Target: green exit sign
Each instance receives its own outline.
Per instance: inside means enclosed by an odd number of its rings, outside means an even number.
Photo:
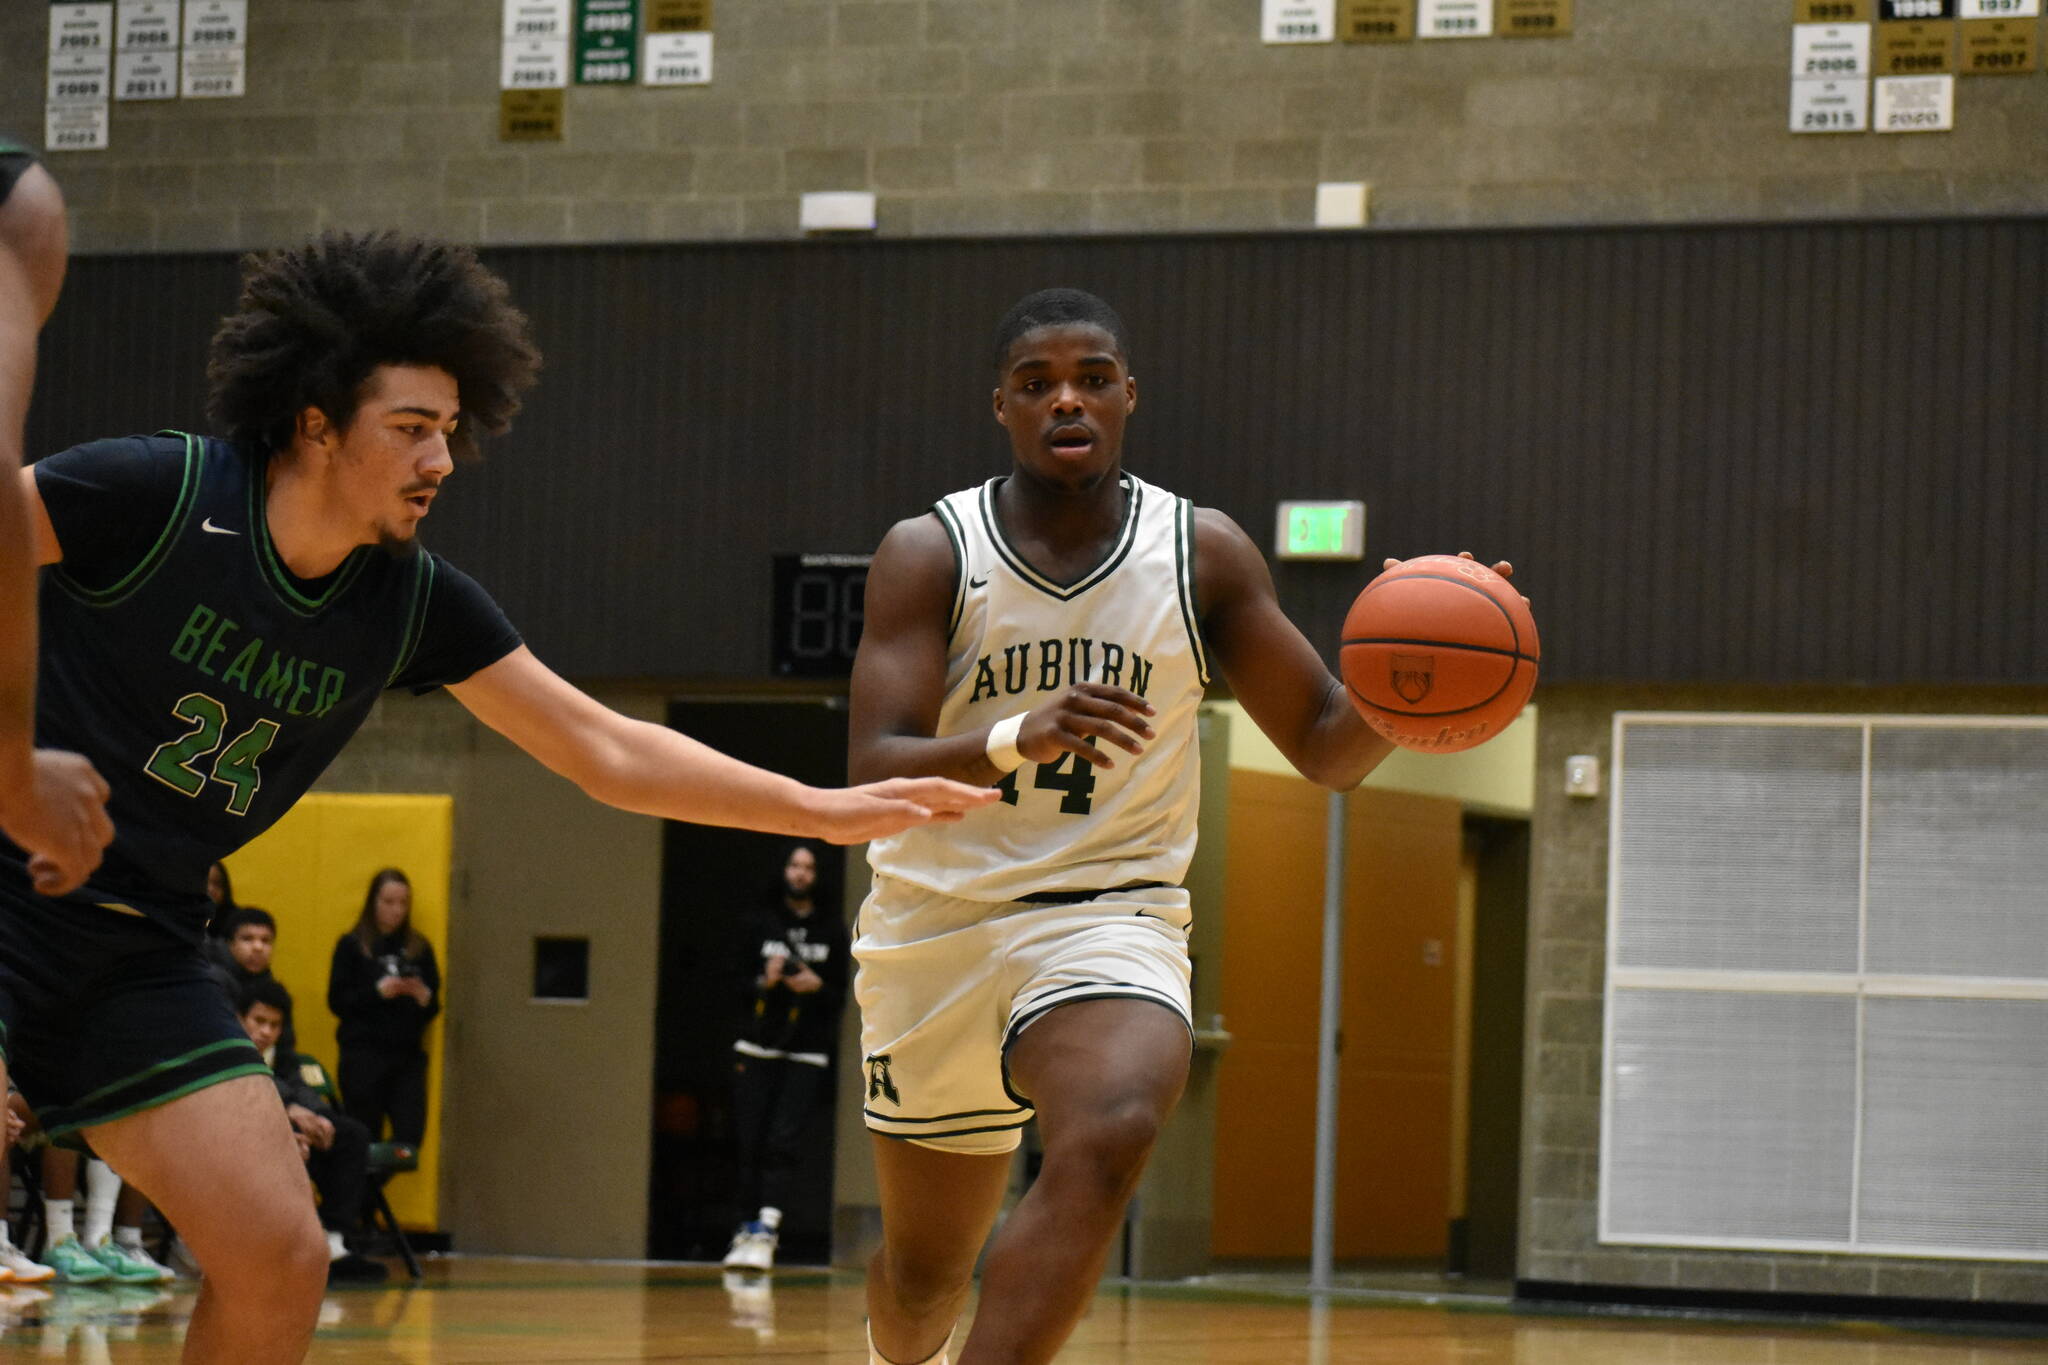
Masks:
[[[1365,505],[1360,501],[1282,501],[1278,506],[1275,553],[1280,560],[1358,561],[1364,557]]]

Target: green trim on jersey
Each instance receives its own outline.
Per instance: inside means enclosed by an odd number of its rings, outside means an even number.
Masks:
[[[278,558],[268,530],[264,492],[266,479],[252,476],[249,481],[249,535],[256,547],[256,557],[264,578],[283,603],[302,616],[313,616],[337,599],[361,572],[367,560],[369,548],[360,546],[354,549],[317,599],[299,591]]]
[[[1180,498],[1177,503],[1174,535],[1178,589],[1183,620],[1193,652],[1200,682],[1206,688],[1211,681],[1206,652],[1199,625],[1200,615],[1194,575],[1194,548],[1193,505],[1190,499]]]
[[[0,134],[0,155],[23,155],[39,159],[40,154],[37,150],[4,134]]]
[[[415,551],[418,564],[415,574],[414,590],[409,601],[407,620],[402,636],[403,643],[399,656],[386,681],[387,688],[410,666],[418,644],[424,633],[425,611],[434,575],[433,556],[422,548]]]
[[[105,608],[117,605],[144,585],[166,559],[175,540],[196,501],[204,466],[206,445],[205,439],[186,433],[165,430],[158,435],[180,437],[186,445],[181,487],[170,516],[152,547],[137,565],[119,581],[105,589],[90,589],[64,572],[59,561],[53,579],[68,595],[90,607]]]
[[[951,542],[956,569],[954,598],[948,625],[949,637],[958,626],[964,612],[966,585],[971,571],[966,558],[964,531],[957,523],[956,514],[946,501],[942,500],[934,505],[933,509]]]
[[[1062,587],[1034,569],[1006,539],[997,516],[994,500],[996,486],[1002,479],[992,479],[982,487],[978,500],[981,513],[992,542],[998,553],[1025,583],[1063,602],[1073,600],[1114,572],[1128,555],[1135,544],[1142,499],[1142,484],[1126,476],[1119,476],[1127,495],[1125,519],[1117,541],[1102,561],[1074,584]]]

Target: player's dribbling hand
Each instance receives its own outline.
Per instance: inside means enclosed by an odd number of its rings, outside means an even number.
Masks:
[[[1027,713],[1017,736],[1016,747],[1026,760],[1038,763],[1056,762],[1062,753],[1072,753],[1095,766],[1109,769],[1115,765],[1094,741],[1100,738],[1134,755],[1142,753],[1141,742],[1155,737],[1147,719],[1155,709],[1138,694],[1106,684],[1078,683]]]
[[[853,844],[887,836],[918,825],[957,822],[964,813],[1001,799],[993,788],[971,786],[943,778],[923,777],[919,778],[894,778],[849,788],[821,790],[811,832],[834,844]]]
[[[1499,561],[1490,566],[1493,571],[1504,579],[1512,579],[1514,570],[1510,561]],[[1383,570],[1391,570],[1405,561],[1395,558],[1388,558],[1383,561]],[[1468,551],[1459,551],[1456,557],[1476,561],[1475,555]],[[1522,600],[1526,603],[1530,601],[1525,594]]]
[[[32,753],[32,777],[20,799],[7,801],[0,809],[0,830],[30,854],[30,869],[36,892],[46,896],[61,896],[79,888],[98,865],[114,831],[105,809],[110,790],[88,760],[74,753],[39,748]]]

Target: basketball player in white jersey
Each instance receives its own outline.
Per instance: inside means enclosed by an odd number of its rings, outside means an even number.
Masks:
[[[1122,432],[1138,398],[1121,321],[1104,301],[1072,289],[1025,297],[998,326],[995,419],[1009,431],[1013,469],[891,529],[874,560],[851,696],[851,780],[932,774],[1000,787],[1003,799],[942,830],[913,830],[871,846],[874,887],[856,925],[866,1113],[879,1174],[885,1234],[867,1281],[871,1359],[884,1364],[1033,1365],[1051,1360],[1083,1312],[1151,1146],[1184,1087],[1191,1053],[1187,896],[1179,885],[1195,846],[1198,791],[1195,712],[1214,667],[1258,725],[1307,778],[1342,791],[1358,784],[1391,750],[1359,717],[1319,656],[1281,611],[1261,552],[1228,516],[1192,505],[1121,469]],[[948,1348],[978,1254],[1000,1208],[1020,1127],[1036,1113],[1045,1146],[1043,1168],[990,1251],[972,1332],[953,1358]]]

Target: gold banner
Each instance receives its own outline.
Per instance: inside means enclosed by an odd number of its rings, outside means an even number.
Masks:
[[[2039,18],[1999,19],[1962,20],[1962,73],[1977,75],[2030,73],[2039,69]]]
[[[1880,76],[1952,73],[1956,68],[1957,23],[1952,20],[1931,21],[1880,22],[1876,27],[1873,61],[1874,72]]]
[[[1794,0],[1794,23],[1832,23],[1871,22],[1873,18],[1873,0]]]
[[[1414,39],[1415,0],[1341,0],[1338,18],[1338,32],[1342,40],[1349,43],[1383,43],[1406,42]]]
[[[561,88],[508,90],[500,91],[500,141],[562,141],[564,134],[564,92]]]
[[[699,32],[712,30],[713,25],[713,0],[645,0],[645,33]]]
[[[1567,36],[1571,33],[1573,22],[1573,0],[1497,0],[1495,32],[1498,36],[1514,38]]]

